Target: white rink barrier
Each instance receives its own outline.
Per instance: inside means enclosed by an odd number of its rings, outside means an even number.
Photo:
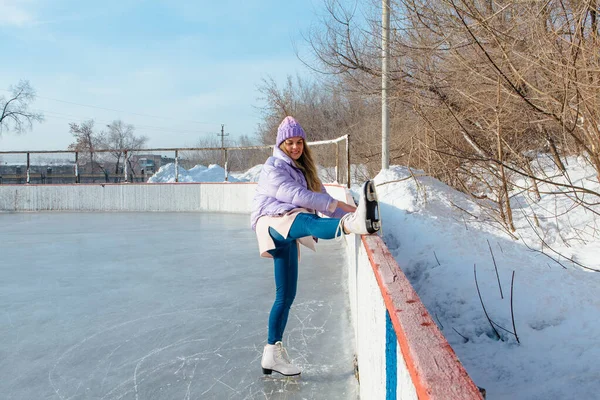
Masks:
[[[482,399],[479,391],[434,322],[405,276],[380,237],[376,235],[364,236],[346,235],[349,300],[354,329],[361,399],[403,399],[465,400]],[[0,212],[46,211],[197,212],[213,212],[250,213],[256,183],[165,183],[161,184],[83,184],[61,185],[0,185]],[[325,185],[331,195],[348,202],[352,201],[346,188],[339,185]]]
[[[0,185],[0,211],[68,211],[143,212],[217,212],[250,213],[255,187],[254,183],[168,183],[132,184],[80,184],[58,185]]]
[[[382,239],[376,235],[361,236],[347,235],[346,240],[349,297],[355,336],[361,399],[444,400],[473,400],[482,398],[478,388],[472,381],[445,338],[441,333]],[[327,189],[334,197],[351,202],[344,187],[331,187]]]

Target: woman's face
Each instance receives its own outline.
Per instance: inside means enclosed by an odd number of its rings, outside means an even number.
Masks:
[[[284,147],[288,155],[294,160],[298,160],[303,153],[304,145],[304,141],[302,137],[293,137],[284,141]]]

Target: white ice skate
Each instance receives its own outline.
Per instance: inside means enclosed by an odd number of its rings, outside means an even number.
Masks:
[[[281,341],[277,341],[274,345],[268,344],[265,346],[261,362],[263,373],[269,375],[274,371],[286,376],[295,376],[300,375],[301,372],[299,368],[292,364]]]
[[[380,224],[378,202],[374,183],[370,179],[363,184],[357,209],[355,212],[347,214],[341,219],[340,224],[342,225],[346,232],[357,234],[372,234],[376,232],[380,229]]]

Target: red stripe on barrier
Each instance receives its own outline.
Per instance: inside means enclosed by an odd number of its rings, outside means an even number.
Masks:
[[[362,242],[365,248],[392,322],[402,354],[405,360],[419,400],[461,400],[482,399],[480,392],[469,376],[451,347],[434,322],[412,286],[398,265],[381,238],[376,235],[362,236]]]

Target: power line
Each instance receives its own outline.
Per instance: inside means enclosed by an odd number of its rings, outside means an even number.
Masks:
[[[42,96],[36,95],[36,97],[53,101],[101,110],[123,113],[133,115],[161,119],[182,122],[194,123],[208,125],[214,123],[179,119],[132,112],[125,111],[79,103]],[[198,134],[212,134],[215,132],[188,130],[176,130],[171,128],[159,127],[148,125],[142,125],[134,124],[135,128],[139,128],[147,130],[152,130],[169,133]],[[72,118],[82,121],[91,119],[103,123],[109,123],[113,122],[89,117],[81,117],[57,112],[38,109],[39,112],[51,114],[57,114],[55,115],[49,115],[50,118],[69,120]],[[221,142],[223,148],[224,146],[224,136],[229,136],[229,133],[225,134],[224,131],[224,124],[222,125],[221,133],[216,134],[221,136]],[[10,90],[4,89],[0,89],[2,91],[11,92]],[[65,116],[70,118],[60,117],[59,115]]]
[[[80,103],[63,100],[37,95],[35,97],[48,100],[74,105],[108,111],[123,113],[133,115],[167,120],[184,122],[200,124],[209,125],[215,124],[211,122],[205,122],[190,120],[183,120],[179,119],[153,115],[126,111],[108,108],[98,106],[88,105]],[[1,91],[11,92],[10,90],[4,89],[0,89]]]
[[[91,120],[105,124],[109,124],[114,121],[111,121],[89,117],[84,117],[61,113],[53,111],[48,111],[40,109],[36,109],[35,112],[40,112],[44,114],[44,117],[66,120],[72,122],[78,121],[82,122],[86,120]],[[137,129],[152,130],[169,133],[197,134],[214,134],[214,131],[204,131],[175,129],[167,127],[162,127],[147,125],[131,124]]]

